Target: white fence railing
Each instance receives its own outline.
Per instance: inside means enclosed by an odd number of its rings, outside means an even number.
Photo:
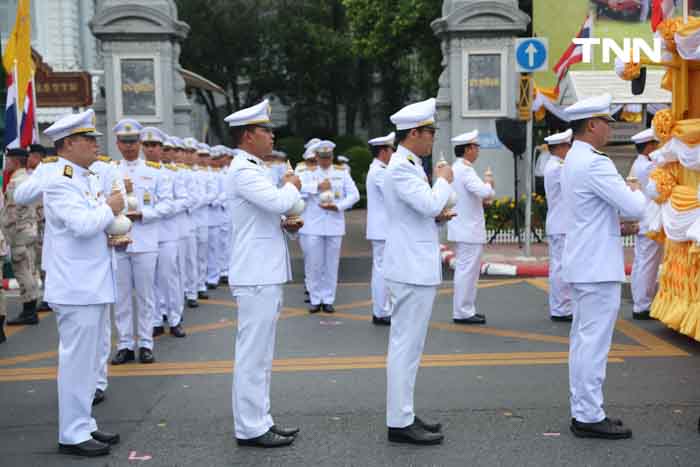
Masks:
[[[494,244],[513,244],[517,243],[517,237],[513,229],[504,229],[499,232],[491,243]],[[634,247],[636,235],[622,236],[623,246],[626,247]],[[543,229],[535,229],[536,234],[541,238],[543,242],[547,242]],[[488,229],[487,230],[487,240],[490,240],[497,231]],[[531,238],[532,244],[537,241],[533,234]],[[521,230],[521,241],[524,241],[524,236]]]

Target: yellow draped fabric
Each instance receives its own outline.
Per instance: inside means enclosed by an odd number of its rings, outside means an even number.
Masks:
[[[659,289],[651,308],[651,315],[671,328],[697,340],[700,340],[700,250],[690,242],[675,242],[665,238],[665,249],[659,284]],[[652,177],[657,183],[657,191],[666,195],[676,210],[685,211],[700,207],[697,196],[700,173],[683,168],[679,163],[675,162],[654,170]],[[658,188],[659,181],[662,181],[662,193]],[[663,239],[663,234],[654,239]]]

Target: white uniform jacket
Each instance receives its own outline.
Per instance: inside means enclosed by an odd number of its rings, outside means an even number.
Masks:
[[[280,189],[273,185],[260,158],[240,150],[229,169],[226,187],[230,190],[232,227],[231,256],[228,276],[231,287],[282,284],[291,279],[291,267],[286,238],[281,225],[281,216],[290,209],[301,196],[294,185],[287,183]]]
[[[148,164],[143,160],[139,159],[134,161],[120,160],[118,165],[121,176],[130,178],[134,188],[134,193],[138,199],[139,209],[143,216],[142,220],[134,222],[129,235],[133,242],[127,247],[127,253],[158,252],[159,230],[158,219],[172,215],[174,208],[172,189],[172,184],[165,180],[161,181],[162,168],[156,168],[160,164]]]
[[[455,208],[457,216],[448,222],[448,241],[481,244],[486,244],[486,233],[483,206],[483,200],[495,196],[495,192],[490,184],[483,182],[469,162],[458,157],[453,164],[454,179],[452,186],[457,194],[457,204]]]
[[[92,305],[115,302],[115,293],[116,287],[113,266],[113,251],[108,245],[105,230],[115,218],[111,209],[106,203],[102,188],[102,183],[96,174],[60,157],[58,161],[63,176],[50,178],[44,188],[44,203],[46,236],[51,239],[52,254],[45,257],[46,280],[44,298],[49,303],[68,305]]]
[[[41,162],[29,176],[26,180],[21,183],[15,190],[14,195],[16,204],[28,205],[39,201],[44,191],[45,187],[53,176],[61,176],[63,167],[58,164],[57,160],[52,162]]]
[[[420,159],[404,147],[400,145],[388,165],[384,183],[384,193],[387,216],[387,235],[384,256],[384,265],[385,279],[403,283],[427,286],[438,286],[442,279],[442,272],[437,225],[435,218],[443,209],[452,191],[450,184],[440,177],[435,183],[434,190],[430,187]]]
[[[208,167],[195,166],[193,174],[194,181],[199,185],[197,189],[199,196],[198,202],[193,212],[193,218],[197,227],[208,227],[209,223],[209,204],[213,202],[217,196],[216,187],[213,180],[209,175]]]
[[[620,231],[620,215],[632,219],[640,219],[644,212],[646,199],[642,191],[631,191],[608,156],[595,150],[590,144],[575,140],[565,159],[562,175],[563,200],[569,212],[563,257],[564,281],[572,283],[620,282],[625,279],[623,250]]]
[[[305,225],[300,229],[300,233],[312,235],[331,236],[345,236],[345,222],[344,211],[351,208],[359,199],[359,192],[348,171],[332,166],[325,170],[318,167],[314,172],[315,183],[309,179],[303,187],[307,195],[305,212],[303,217]],[[334,203],[338,207],[338,211],[325,210],[320,207],[318,184],[326,179],[330,180],[332,191],[334,195]]]
[[[374,159],[371,164],[366,179],[367,205],[367,214],[366,237],[369,240],[386,240],[387,216],[383,191],[384,181],[386,173],[387,165],[379,159]]]
[[[561,183],[561,176],[563,168],[564,160],[551,154],[544,169],[544,184],[547,201],[546,235],[558,235],[565,234],[567,225],[567,218],[569,214],[563,199]]]
[[[171,208],[168,213],[163,215],[158,222],[159,227],[158,238],[159,242],[177,241],[180,237],[180,229],[178,217],[178,210],[181,206],[175,201],[175,187],[174,183],[178,168],[170,164],[161,164],[160,173],[160,183],[169,185],[168,189],[171,193]]]

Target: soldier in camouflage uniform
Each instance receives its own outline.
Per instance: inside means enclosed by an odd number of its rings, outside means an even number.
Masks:
[[[39,324],[36,308],[39,292],[35,274],[34,255],[34,244],[37,240],[37,222],[35,206],[23,206],[16,203],[14,197],[14,189],[29,177],[26,168],[28,153],[21,149],[10,149],[6,155],[6,169],[11,175],[5,191],[5,203],[1,221],[6,240],[9,244],[12,264],[14,274],[20,286],[20,297],[23,303],[23,309],[17,318],[8,321],[7,325]]]
[[[40,261],[42,254],[45,221],[44,217],[43,200],[41,196],[35,205],[37,220],[37,240],[34,245],[34,255],[35,275],[43,282],[45,278],[45,274],[40,265]],[[27,170],[30,175],[43,159],[50,161],[55,157],[47,158],[47,150],[42,145],[36,144],[31,144],[29,150],[29,157],[27,163]],[[51,311],[50,307],[43,299],[38,306],[37,311]]]

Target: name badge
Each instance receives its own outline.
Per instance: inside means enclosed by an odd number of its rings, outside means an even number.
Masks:
[[[143,201],[144,205],[150,205],[151,203],[151,197],[150,193],[146,191],[143,196]]]

